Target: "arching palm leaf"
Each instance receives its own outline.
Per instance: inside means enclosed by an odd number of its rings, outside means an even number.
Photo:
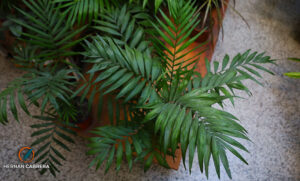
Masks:
[[[69,147],[66,143],[70,144],[71,143],[75,143],[72,138],[76,133],[70,128],[74,126],[63,122],[59,122],[55,116],[51,115],[45,116],[34,116],[35,118],[44,121],[30,126],[35,130],[30,136],[38,138],[31,144],[31,147],[35,148],[38,146],[35,153],[35,162],[38,163],[49,165],[49,169],[45,168],[41,169],[40,173],[43,174],[49,170],[52,175],[56,176],[56,173],[59,172],[58,166],[62,166],[61,160],[65,161],[66,157],[64,151],[71,151]],[[62,149],[63,151],[59,151]]]
[[[260,74],[252,67],[271,73],[273,73],[258,64],[274,63],[269,57],[255,52],[249,55],[250,50],[241,55],[239,53],[230,63],[227,54],[223,61],[221,70],[218,72],[219,67],[218,63],[214,63],[214,70],[211,70],[210,64],[207,61],[208,74],[202,79],[195,79],[200,82],[193,84],[192,89],[188,88],[189,85],[179,80],[172,81],[178,83],[177,88],[178,93],[174,94],[176,96],[169,96],[173,93],[169,91],[161,95],[168,94],[164,97],[173,97],[169,102],[163,102],[146,106],[144,108],[152,110],[145,116],[145,122],[155,119],[155,133],[159,135],[163,146],[163,151],[166,153],[169,148],[174,152],[179,142],[181,145],[183,160],[185,163],[185,155],[188,150],[189,154],[189,169],[191,170],[193,160],[196,148],[198,152],[199,164],[202,173],[204,169],[208,177],[208,166],[210,157],[212,156],[218,176],[220,176],[220,159],[229,177],[231,177],[231,173],[229,167],[225,150],[227,149],[245,163],[248,164],[245,160],[234,147],[238,148],[244,151],[249,152],[243,145],[233,138],[236,138],[249,140],[246,134],[246,130],[238,123],[238,119],[230,113],[214,108],[213,105],[218,104],[222,104],[224,100],[229,99],[233,100],[234,96],[227,91],[223,86],[228,86],[230,90],[237,89],[249,91],[240,81],[248,79],[252,80],[260,84],[250,73],[256,76],[261,77]],[[240,69],[244,68],[248,73]],[[169,100],[163,98],[160,100]],[[184,86],[184,88],[179,87]]]
[[[29,114],[25,100],[25,95],[30,103],[39,106],[38,101],[41,100],[42,102],[40,106],[42,114],[47,106],[51,105],[58,113],[60,111],[59,102],[63,102],[66,104],[70,104],[70,96],[69,96],[71,92],[70,87],[74,86],[74,83],[68,82],[76,77],[68,75],[75,70],[67,70],[63,69],[54,73],[50,71],[46,68],[44,68],[43,71],[38,71],[34,69],[28,69],[31,73],[26,74],[21,78],[13,82],[7,89],[3,90],[0,94],[0,122],[3,123],[8,122],[7,117],[7,104],[9,100],[10,109],[17,121],[18,119],[18,113],[15,102],[14,97],[16,91],[18,97],[18,101],[22,109],[28,114]]]
[[[91,76],[96,75],[94,79],[90,77],[90,81],[83,85],[83,89],[89,90],[90,88],[89,84],[97,85],[101,82],[100,86],[94,86],[95,89],[106,94],[118,89],[120,90],[116,97],[117,98],[124,98],[125,102],[131,100],[136,96],[141,94],[143,95],[140,101],[142,103],[146,102],[148,98],[157,96],[154,86],[154,82],[158,79],[162,72],[161,64],[156,60],[151,58],[148,54],[139,52],[139,51],[126,46],[124,50],[116,44],[112,39],[107,37],[103,38],[99,36],[95,36],[92,43],[87,42],[87,51],[85,55],[88,59],[87,61],[94,64],[92,68],[88,72]],[[75,97],[79,92],[80,94],[81,89],[74,94]],[[86,97],[86,94],[82,95]]]
[[[49,0],[44,0],[37,2],[33,0],[23,0],[24,4],[30,9],[30,13],[18,8],[17,9],[25,18],[29,20],[27,23],[18,19],[11,19],[16,23],[22,26],[28,30],[22,33],[23,39],[28,45],[34,45],[39,47],[39,53],[36,57],[46,61],[55,59],[59,59],[64,61],[64,57],[77,54],[69,49],[78,43],[83,39],[72,40],[73,37],[83,30],[87,26],[84,26],[76,30],[72,30],[71,24],[69,22],[65,22],[65,17],[60,12],[56,10],[54,4]]]

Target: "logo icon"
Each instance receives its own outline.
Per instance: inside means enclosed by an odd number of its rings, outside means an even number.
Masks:
[[[18,156],[21,162],[28,163],[32,162],[34,158],[34,152],[32,148],[28,147],[22,147],[19,151]]]

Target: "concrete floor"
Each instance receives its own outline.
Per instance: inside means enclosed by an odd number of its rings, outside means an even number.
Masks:
[[[275,72],[275,77],[264,73],[265,87],[259,87],[254,83],[250,82],[246,83],[254,95],[246,100],[237,100],[235,110],[229,103],[227,109],[239,118],[248,131],[253,143],[244,142],[251,154],[243,154],[250,165],[245,165],[230,154],[229,159],[234,181],[253,181],[258,180],[283,181],[287,180],[294,181],[300,180],[300,94],[300,80],[294,80],[281,75],[285,72],[300,70],[300,64],[288,61],[285,57],[300,57],[300,26],[300,1],[294,0],[253,0],[249,1],[241,0],[237,2],[236,8],[245,18],[250,26],[249,30],[243,21],[229,9],[224,20],[224,39],[219,41],[213,58],[219,60],[227,53],[232,56],[239,52],[242,52],[250,48],[257,51],[266,51],[268,55],[278,60],[278,66],[268,67]],[[108,174],[104,175],[104,169],[100,168],[97,172],[87,167],[92,158],[85,156],[85,141],[79,138],[76,145],[71,146],[73,152],[66,156],[68,160],[61,169],[61,173],[55,178],[50,175],[41,176],[35,169],[3,169],[1,165],[11,163],[18,163],[17,156],[17,150],[22,146],[29,146],[32,142],[30,135],[32,130],[28,127],[33,123],[30,119],[24,115],[21,125],[13,121],[7,126],[0,126],[0,181],[24,180],[28,181],[43,180],[70,180],[79,181],[102,180],[109,181],[122,180],[126,181],[133,180],[151,180],[155,181],[164,180],[184,180],[188,181],[197,180],[207,180],[199,171],[197,160],[194,161],[194,167],[191,175],[181,166],[178,171],[169,170],[153,165],[148,172],[144,173],[141,165],[135,165],[130,174],[127,167],[123,166],[117,175],[112,169]],[[0,61],[0,89],[4,88],[8,82],[22,73],[1,56]],[[212,166],[209,180],[218,180],[218,179]],[[222,168],[221,180],[230,180]]]

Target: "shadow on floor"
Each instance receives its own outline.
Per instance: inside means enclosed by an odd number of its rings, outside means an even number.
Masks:
[[[275,21],[274,20],[279,22],[284,26],[288,27],[291,31],[291,35],[296,41],[300,43],[300,1],[298,0],[266,0],[262,1],[258,1],[255,5],[256,9],[257,7],[257,12],[273,21]]]

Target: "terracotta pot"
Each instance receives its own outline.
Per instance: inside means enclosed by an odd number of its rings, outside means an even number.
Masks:
[[[191,44],[185,51],[181,52],[180,56],[185,53],[197,47],[204,42],[211,36],[214,37],[213,41],[208,43],[204,46],[192,52],[186,56],[186,59],[191,58],[198,54],[200,52],[205,51],[196,58],[200,58],[199,59],[196,70],[203,76],[205,75],[207,71],[205,67],[205,58],[211,60],[211,59],[217,39],[220,29],[218,26],[217,27],[215,22],[212,31],[208,31],[198,38],[199,40]],[[94,99],[92,111],[92,115],[86,121],[82,126],[80,131],[78,131],[79,135],[85,137],[89,137],[93,135],[89,131],[96,127],[101,126],[109,125],[110,124],[109,120],[108,109],[107,105],[108,99],[110,95],[105,95],[103,98],[103,102],[102,113],[99,119],[97,115],[99,95],[96,94]],[[180,148],[175,151],[175,160],[172,156],[167,156],[166,159],[169,165],[172,169],[178,170],[182,157]],[[213,14],[214,18],[218,18],[216,12]],[[196,33],[201,30],[195,29]],[[194,67],[191,64],[189,68]],[[213,33],[214,36],[210,35]],[[170,48],[167,44],[165,45]],[[88,98],[90,94],[89,92]],[[113,105],[114,107],[117,105]]]
[[[206,27],[207,28],[203,33],[203,34],[199,36],[195,41],[201,43],[210,40],[211,38],[215,39],[212,41],[215,41],[218,36],[220,30],[220,26],[218,26],[222,23],[224,16],[224,15],[227,9],[227,4],[229,1],[230,0],[225,0],[223,10],[221,10],[221,18],[218,18],[218,13],[216,8],[213,8],[210,13],[209,13],[204,26],[203,25],[204,16],[205,12],[204,10],[200,12],[200,16],[199,18],[201,22],[200,21],[200,25],[195,28],[192,32],[192,37],[196,35],[200,32]]]
[[[192,31],[191,36],[192,37],[196,36],[198,34],[206,28],[206,29],[196,40],[196,42],[201,43],[208,41],[206,42],[208,42],[211,37],[212,39],[211,33],[212,35],[212,28],[209,27],[213,27],[215,23],[214,24],[214,20],[209,18],[210,19],[207,19],[204,25],[203,25],[204,13],[200,12],[201,16],[198,18],[201,20],[198,26]],[[215,8],[214,10],[216,11]]]
[[[195,41],[200,43],[208,41],[211,36],[209,35],[211,35],[211,31],[210,30],[206,30],[196,39],[197,40]],[[192,34],[190,35],[195,36],[203,30],[202,28],[195,28],[192,33]]]
[[[80,102],[81,97],[79,96],[75,98],[73,103],[72,103],[75,107],[77,111],[78,109],[77,119],[76,121],[74,120],[69,121],[77,126],[77,128],[72,129],[78,132],[83,131],[81,130],[86,130],[92,122],[93,120],[92,114],[87,111],[88,109],[88,99],[86,99],[82,102]]]

